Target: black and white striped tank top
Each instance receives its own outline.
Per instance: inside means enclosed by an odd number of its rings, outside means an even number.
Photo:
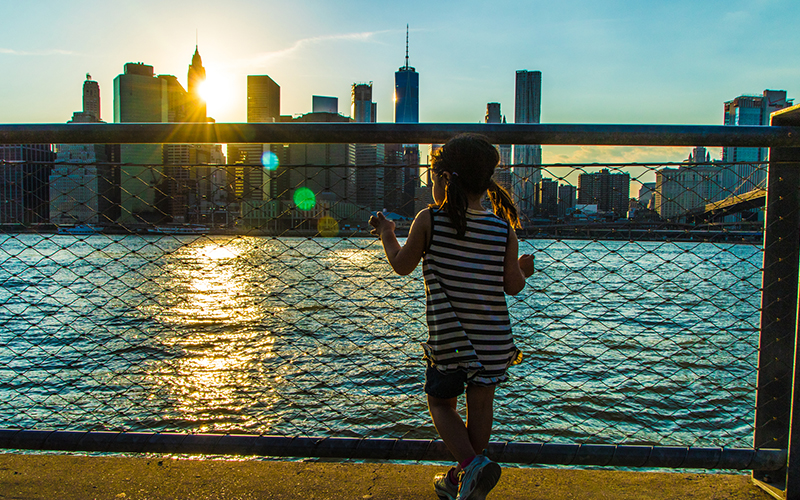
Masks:
[[[446,212],[431,207],[433,224],[430,245],[423,259],[423,271],[426,291],[429,340],[423,346],[427,358],[440,370],[446,372],[464,368],[473,374],[471,381],[478,384],[492,384],[506,380],[505,370],[518,353],[513,342],[503,284],[505,255],[510,228],[508,223],[490,212],[468,209],[467,214],[467,229],[464,237],[458,238],[456,230]]]

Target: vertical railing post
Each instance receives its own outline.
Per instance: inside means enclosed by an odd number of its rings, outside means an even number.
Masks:
[[[777,498],[800,499],[800,398],[800,378],[797,373],[798,293],[798,270],[800,262],[800,148],[771,148],[768,171],[765,216],[762,295],[754,441],[755,448],[780,448],[789,450],[786,469],[778,472],[753,471],[753,481]],[[771,126],[800,125],[800,105],[772,113]]]

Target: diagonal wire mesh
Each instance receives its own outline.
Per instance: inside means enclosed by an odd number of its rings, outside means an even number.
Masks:
[[[58,162],[42,157],[2,161],[4,198],[0,243],[0,421],[5,428],[210,432],[309,436],[435,438],[424,398],[420,342],[427,338],[421,269],[406,277],[393,276],[378,241],[368,234],[367,219],[376,209],[391,212],[401,231],[408,229],[412,215],[430,201],[427,168],[412,164],[376,165],[201,164],[136,164],[90,160]],[[497,393],[494,438],[499,441],[609,443],[693,446],[748,446],[752,443],[762,271],[761,233],[765,164],[552,165],[498,169],[498,180],[514,193],[525,217],[519,252],[534,254],[537,270],[522,293],[508,299],[516,342],[525,358]]]

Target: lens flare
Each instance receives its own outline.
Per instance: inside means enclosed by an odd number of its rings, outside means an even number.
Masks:
[[[277,155],[270,151],[266,151],[268,152],[264,152],[261,158],[262,164],[266,170],[272,171],[277,169],[279,165],[279,160]]]
[[[333,218],[329,216],[325,216],[318,220],[318,230],[319,234],[323,237],[336,237],[339,233],[339,225],[337,221]]]
[[[314,208],[316,204],[316,200],[315,195],[309,188],[304,187],[300,187],[294,192],[293,199],[295,203],[300,210],[310,210]]]

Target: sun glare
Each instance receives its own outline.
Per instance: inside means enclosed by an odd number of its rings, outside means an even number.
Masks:
[[[217,114],[226,112],[230,107],[232,103],[231,85],[224,81],[214,77],[210,77],[200,84],[198,91],[202,99],[206,102],[208,109],[208,115],[213,117]]]

